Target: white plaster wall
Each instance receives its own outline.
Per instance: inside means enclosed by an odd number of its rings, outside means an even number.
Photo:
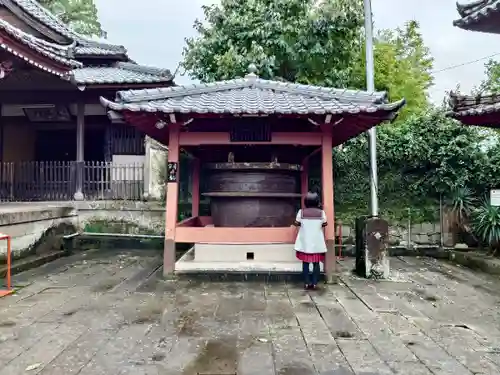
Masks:
[[[199,243],[194,245],[194,260],[198,262],[248,262],[246,254],[250,252],[254,253],[254,262],[292,262],[297,261],[296,255],[292,244],[207,244]]]

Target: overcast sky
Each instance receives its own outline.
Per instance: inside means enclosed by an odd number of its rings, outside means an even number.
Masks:
[[[173,72],[181,60],[185,37],[195,35],[192,27],[194,19],[202,17],[201,6],[215,2],[212,0],[142,0],[130,3],[134,6],[124,6],[124,0],[96,0],[101,21],[111,42],[125,45],[133,59],[142,64],[167,68]],[[495,54],[500,52],[500,36],[464,31],[452,26],[452,21],[458,17],[454,0],[404,0],[404,7],[401,0],[372,0],[375,28],[394,28],[403,25],[407,20],[415,19],[420,23],[425,41],[435,59],[435,70],[439,70]],[[435,84],[429,93],[434,101],[441,102],[446,90],[454,89],[458,83],[466,93],[484,77],[484,60],[453,69],[435,73]],[[176,77],[176,83],[181,84],[189,82],[189,77]]]

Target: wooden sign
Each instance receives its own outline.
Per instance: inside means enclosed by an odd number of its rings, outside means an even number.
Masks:
[[[50,105],[50,106],[38,108],[34,107],[25,107],[24,110],[26,117],[32,122],[67,122],[71,121],[71,115],[68,109],[64,106],[60,106]]]
[[[169,183],[173,182],[177,182],[178,168],[178,163],[174,162],[168,162],[167,167],[167,182]]]

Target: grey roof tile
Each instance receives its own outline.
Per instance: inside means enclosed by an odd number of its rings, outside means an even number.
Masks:
[[[76,50],[77,54],[87,55],[91,52],[90,54],[103,55],[114,55],[121,54],[126,55],[127,51],[123,46],[115,45],[107,43],[95,41],[88,38],[77,33],[65,24],[54,15],[34,0],[1,0],[4,5],[8,6],[10,2],[18,6],[34,18],[56,32],[76,42],[77,46]]]
[[[500,0],[477,0],[466,4],[457,4],[457,9],[461,17],[460,19],[453,21],[453,25],[462,28],[471,30],[484,31],[480,24],[488,20],[493,16],[500,16]]]
[[[147,83],[151,83],[172,82],[173,77],[169,71],[156,68],[147,67],[131,63],[118,62],[112,66],[100,67],[85,67],[73,70],[73,81],[78,84],[92,85],[93,84],[124,84]]]
[[[115,102],[101,98],[102,105],[114,111],[130,110],[135,111],[174,113],[255,114],[311,114],[372,113],[380,111],[395,112],[405,104],[404,100],[389,104],[386,93],[382,92],[369,93],[360,91],[337,89],[272,81],[260,79],[255,74],[249,74],[245,78],[206,84],[197,84],[186,86],[153,89],[124,91],[118,92]]]

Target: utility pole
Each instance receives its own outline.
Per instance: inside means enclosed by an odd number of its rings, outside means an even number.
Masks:
[[[375,92],[374,77],[374,65],[373,42],[373,30],[372,15],[371,0],[364,0],[364,11],[365,33],[366,55],[366,69],[367,91],[371,93]],[[369,146],[370,174],[370,199],[371,217],[377,217],[379,213],[378,196],[378,181],[377,158],[377,143],[376,128],[372,127],[368,132]]]

